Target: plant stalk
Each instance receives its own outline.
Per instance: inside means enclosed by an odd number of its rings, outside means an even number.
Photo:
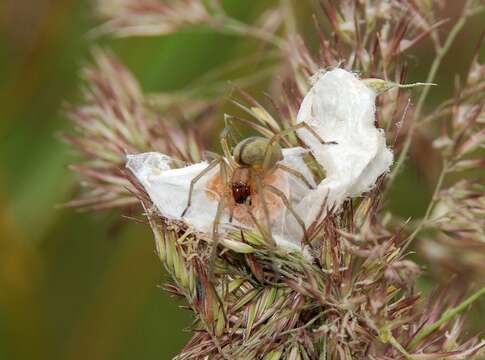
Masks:
[[[464,26],[468,18],[477,12],[468,12],[468,10],[471,0],[468,0],[464,6],[462,15],[453,27],[448,36],[445,42],[438,52],[433,62],[427,77],[426,83],[433,83],[443,59],[453,44],[457,36]],[[424,87],[419,98],[411,124],[397,162],[389,177],[387,188],[390,188],[404,162],[411,145],[414,131],[416,127],[424,105],[430,90],[430,87]]]
[[[457,306],[455,308],[448,310],[442,315],[438,321],[425,327],[414,337],[413,341],[409,344],[409,349],[414,349],[419,343],[422,340],[435,331],[441,326],[452,319],[457,315],[463,311],[470,305],[477,300],[482,296],[485,295],[485,287],[482,288],[470,296]]]

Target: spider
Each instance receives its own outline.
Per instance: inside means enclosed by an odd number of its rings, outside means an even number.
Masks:
[[[259,230],[263,237],[272,242],[271,221],[274,214],[273,207],[281,210],[282,206],[286,207],[302,229],[304,243],[309,243],[305,224],[301,217],[295,211],[284,190],[284,186],[275,186],[281,176],[281,171],[286,172],[302,181],[310,190],[312,186],[301,173],[280,163],[283,158],[282,148],[278,143],[284,136],[299,129],[305,129],[323,144],[335,144],[335,142],[325,142],[307,123],[303,122],[286,129],[276,134],[271,138],[255,136],[244,139],[236,145],[231,153],[228,140],[230,129],[227,124],[220,136],[220,142],[223,150],[224,156],[213,154],[214,159],[207,167],[191,180],[189,190],[187,204],[181,216],[185,215],[190,207],[195,184],[204,176],[219,165],[219,171],[208,183],[208,193],[218,194],[219,200],[212,228],[212,238],[216,248],[218,238],[219,226],[225,210],[229,209],[231,222],[235,216],[240,222],[253,225]],[[263,227],[260,223],[261,218],[265,223]]]

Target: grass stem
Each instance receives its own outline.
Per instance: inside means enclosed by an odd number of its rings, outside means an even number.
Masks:
[[[470,296],[457,306],[455,308],[447,310],[440,318],[439,320],[434,323],[424,327],[422,329],[414,338],[410,344],[408,349],[414,349],[420,342],[422,340],[435,331],[444,324],[453,319],[457,315],[465,310],[465,309],[482,296],[485,295],[485,287],[482,288]]]

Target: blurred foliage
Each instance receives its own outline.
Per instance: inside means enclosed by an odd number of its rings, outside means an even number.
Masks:
[[[56,209],[56,205],[71,199],[75,190],[73,177],[65,166],[76,158],[53,134],[71,126],[60,111],[63,100],[76,100],[79,88],[79,68],[89,57],[89,48],[92,41],[86,33],[95,25],[89,1],[61,0],[2,0],[0,6],[0,359],[167,359],[181,348],[190,335],[182,330],[190,325],[189,314],[176,308],[180,305],[156,287],[163,284],[163,272],[154,251],[151,236],[145,227],[120,219],[120,213],[81,214],[70,210]],[[248,45],[240,39],[204,31],[199,33],[187,32],[167,37],[101,41],[101,45],[109,45],[137,75],[147,91],[175,90],[188,85],[196,78],[230,60],[248,52]],[[396,213],[406,217],[422,214],[430,194],[429,188],[436,174],[425,166],[416,163],[401,174],[390,197],[394,199],[390,206]],[[454,72],[464,72],[478,38],[484,18],[474,20],[460,36],[440,72],[437,81],[441,86],[433,91],[433,104],[451,93]],[[264,2],[233,1],[225,1],[229,11],[241,18],[250,18]],[[417,70],[409,75],[409,81],[422,80],[419,66],[431,62],[423,45],[421,57],[414,59]],[[453,5],[447,10],[453,14]]]

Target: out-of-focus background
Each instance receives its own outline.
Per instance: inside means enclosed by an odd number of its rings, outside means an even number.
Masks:
[[[79,68],[90,59],[89,50],[94,41],[86,34],[96,24],[90,0],[1,0],[0,5],[0,359],[170,359],[188,339],[189,312],[177,308],[182,304],[160,290],[165,276],[154,251],[151,235],[145,227],[120,219],[120,212],[82,213],[55,207],[72,198],[77,191],[75,178],[66,166],[76,160],[76,155],[54,135],[71,127],[61,110],[63,102],[79,100]],[[117,40],[97,39],[97,45],[110,47],[135,74],[147,91],[168,91],[180,88],[212,69],[250,51],[251,47],[242,39],[205,31],[184,33],[162,37]],[[436,174],[417,162],[410,164],[400,176],[391,196],[390,208],[405,217],[421,215],[424,211]],[[460,35],[440,71],[430,104],[434,104],[451,94],[454,72],[464,73],[479,37],[485,18],[473,20]],[[224,1],[227,11],[239,18],[250,21],[268,1],[232,1]],[[431,61],[430,48],[423,45],[411,62],[410,80],[423,80],[423,70]],[[462,1],[450,1],[444,12],[453,19]],[[250,87],[254,96],[261,97],[265,87],[263,82]]]

